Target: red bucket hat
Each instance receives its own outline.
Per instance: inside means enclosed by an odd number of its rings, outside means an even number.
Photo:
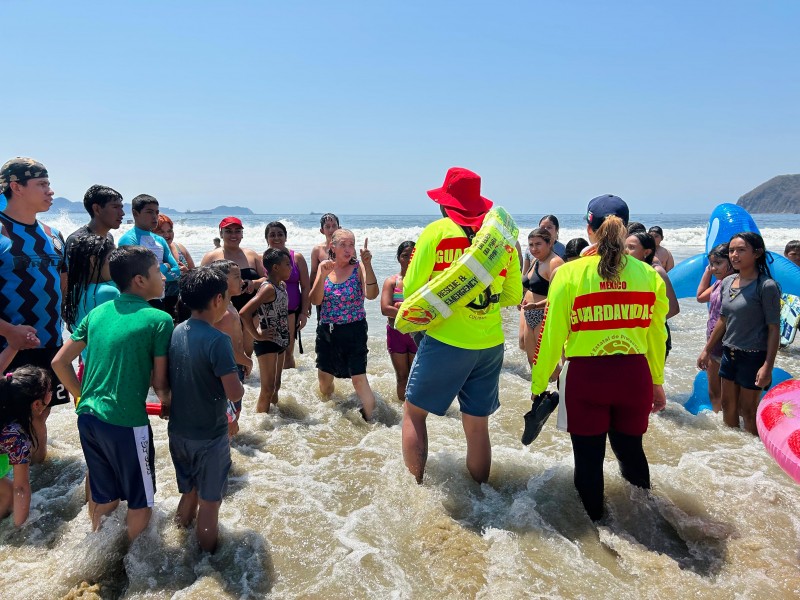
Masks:
[[[485,215],[493,205],[492,201],[480,195],[481,177],[475,173],[465,168],[453,167],[448,170],[442,187],[427,191],[429,197],[444,208],[445,212],[456,224],[477,229],[481,227]]]

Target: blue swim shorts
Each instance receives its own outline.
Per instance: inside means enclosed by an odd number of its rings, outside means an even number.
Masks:
[[[153,507],[156,487],[154,464],[154,445],[150,426],[128,427],[107,423],[90,414],[78,415],[78,427],[81,445],[90,475],[90,488],[93,501],[99,504],[104,504],[119,500],[127,500],[129,510]]]
[[[454,398],[458,397],[461,412],[470,416],[485,417],[495,412],[499,407],[499,377],[503,362],[504,344],[481,350],[462,349],[444,343],[426,335],[421,341],[410,371],[406,392],[406,400],[415,406],[437,415],[444,415]]]
[[[195,440],[171,433],[169,435],[169,447],[176,474],[176,478],[179,492],[183,494],[197,489],[200,499],[211,502],[221,501],[227,487],[228,474],[232,464],[230,454],[229,438],[227,433],[211,440]]]

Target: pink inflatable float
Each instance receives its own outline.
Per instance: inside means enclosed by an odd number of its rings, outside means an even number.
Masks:
[[[800,484],[800,381],[792,379],[779,384],[767,393],[760,402],[757,413],[757,426],[759,434],[767,450],[783,470],[796,481]]]

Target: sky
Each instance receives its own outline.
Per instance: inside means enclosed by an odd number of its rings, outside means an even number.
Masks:
[[[91,184],[114,186],[128,200],[140,193],[153,194],[163,205],[182,210],[241,204],[259,213],[424,214],[437,211],[424,191],[441,186],[447,167],[462,166],[481,174],[483,195],[517,213],[582,213],[590,198],[605,193],[619,194],[639,213],[704,213],[720,202],[730,202],[775,175],[800,172],[800,79],[798,75],[800,3],[795,0],[767,1],[574,2],[370,1],[227,2],[183,1],[106,2],[0,0],[4,86],[0,107],[7,117],[0,138],[0,162],[17,155],[34,157],[47,165],[55,194],[78,202]]]

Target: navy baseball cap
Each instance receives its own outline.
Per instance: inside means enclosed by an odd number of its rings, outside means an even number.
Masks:
[[[629,209],[626,203],[619,197],[611,194],[607,194],[593,198],[589,203],[585,219],[587,223],[591,226],[593,230],[597,230],[602,224],[606,217],[611,216],[616,216],[622,219],[623,223],[627,226],[629,218]]]

